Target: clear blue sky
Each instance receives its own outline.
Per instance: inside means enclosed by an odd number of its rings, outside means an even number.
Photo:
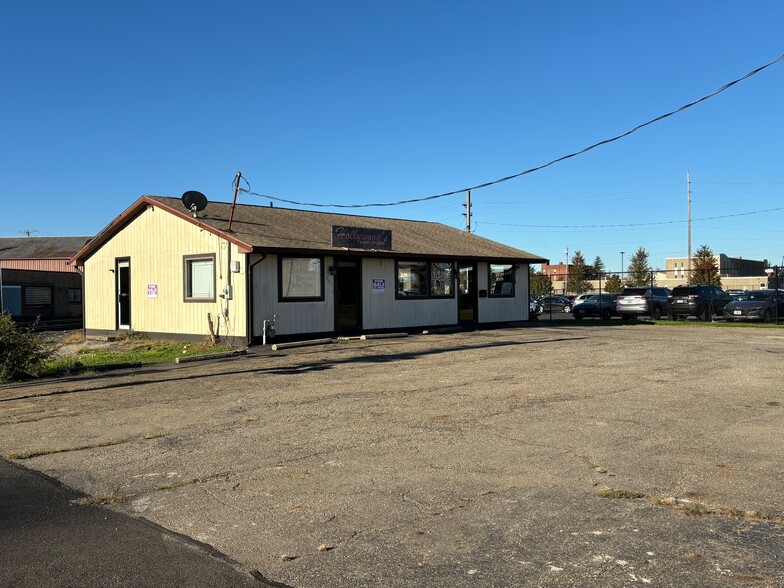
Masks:
[[[531,168],[615,135],[698,98],[783,54],[784,3],[777,1],[573,1],[219,2],[76,2],[5,2],[0,20],[0,64],[2,68],[0,166],[0,235],[13,236],[32,228],[41,236],[95,234],[142,194],[179,196],[188,189],[200,190],[213,200],[230,201],[233,175],[241,170],[254,191],[306,202],[353,204],[418,198],[479,184]],[[784,62],[780,62],[712,99],[621,140],[536,173],[472,193],[475,233],[558,261],[579,249],[590,262],[599,254],[609,269],[620,269],[620,252],[646,247],[653,266],[663,266],[665,257],[686,255],[686,172],[692,173],[693,250],[706,243],[716,252],[780,263],[784,252],[784,210],[712,220],[702,218],[784,207]],[[430,220],[464,228],[463,194],[417,204],[354,211],[363,214]],[[619,225],[665,221],[674,223],[628,227],[573,228],[566,225]],[[241,202],[267,204],[265,199],[243,194]]]

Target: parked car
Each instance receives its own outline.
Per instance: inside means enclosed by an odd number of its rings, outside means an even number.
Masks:
[[[540,298],[538,302],[542,307],[544,312],[560,312],[569,313],[572,307],[571,302],[569,299],[563,296],[545,296]]]
[[[572,308],[572,314],[576,320],[580,320],[585,317],[598,317],[604,320],[608,320],[617,314],[616,309],[618,294],[610,293],[605,293],[600,295],[592,295],[584,302]]]
[[[572,308],[584,302],[595,294],[589,293],[582,293],[575,296],[572,301]]]
[[[771,322],[778,316],[779,320],[784,318],[784,292],[773,290],[755,290],[746,293],[740,297],[741,299],[730,302],[724,308],[723,314],[725,321],[730,322],[741,320]]]
[[[666,308],[668,298],[671,292],[668,288],[660,287],[652,287],[642,286],[640,287],[627,287],[622,290],[617,299],[617,311],[621,318],[625,320],[640,316],[649,316],[655,320],[660,319]]]
[[[529,297],[529,320],[536,320],[540,314],[541,315],[543,311],[542,307],[533,297]]]
[[[725,294],[729,295],[733,300],[737,300],[741,296],[747,293],[749,291],[747,290],[733,289],[729,289],[725,291]]]
[[[704,321],[710,321],[714,315],[722,316],[725,306],[734,300],[719,287],[708,285],[691,285],[689,286],[679,286],[675,287],[668,301],[666,309],[668,318],[674,321],[680,318],[692,316]]]

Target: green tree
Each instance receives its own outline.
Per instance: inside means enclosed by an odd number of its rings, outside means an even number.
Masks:
[[[591,284],[587,280],[587,276],[589,270],[584,257],[578,249],[573,255],[570,263],[566,286],[567,292],[577,294],[585,292],[592,288]]]
[[[611,293],[618,293],[623,289],[623,285],[621,280],[618,274],[615,274],[608,276],[604,285],[604,291]]]
[[[626,281],[628,286],[641,286],[652,285],[652,270],[649,264],[649,253],[641,246],[633,255],[629,263],[627,277]]]
[[[713,253],[710,247],[706,245],[702,245],[695,253],[692,258],[692,274],[689,281],[690,284],[705,284],[717,286],[721,286],[720,272]]]
[[[592,265],[593,271],[592,273],[596,275],[595,279],[598,279],[599,275],[605,272],[606,268],[604,263],[600,257],[597,255]]]
[[[540,271],[536,272],[532,266],[529,266],[529,289],[530,295],[536,298],[549,294],[551,290],[551,281],[549,277]]]

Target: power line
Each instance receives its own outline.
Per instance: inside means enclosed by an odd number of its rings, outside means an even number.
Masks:
[[[672,116],[703,102],[719,94],[784,59],[784,54],[774,60],[749,72],[743,76],[728,83],[716,90],[694,101],[684,105],[677,109],[640,124],[625,132],[605,140],[600,141],[580,150],[558,158],[539,166],[527,169],[518,173],[480,184],[425,197],[402,200],[384,203],[350,204],[333,204],[311,203],[297,201],[251,191],[250,189],[240,189],[242,192],[280,202],[301,206],[332,208],[356,208],[396,206],[432,200],[463,193],[472,190],[477,190],[512,180],[522,176],[542,170],[555,164],[586,153],[598,147],[612,143],[628,136],[648,126]]]
[[[610,228],[633,227],[661,225],[678,224],[688,222],[685,220],[673,220],[671,221],[658,221],[642,223],[612,224],[576,225],[545,225],[523,224],[495,223],[484,221],[481,224],[516,227],[533,228],[554,228],[563,229],[586,228]],[[725,215],[700,218],[701,219],[692,219],[692,222],[731,218],[784,210],[784,207],[776,207],[776,208]]]

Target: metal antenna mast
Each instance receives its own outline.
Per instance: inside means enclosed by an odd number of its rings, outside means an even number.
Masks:
[[[687,234],[688,232],[687,241],[688,241],[687,246],[688,249],[687,254],[687,274],[688,282],[691,283],[692,258],[691,233],[691,199],[690,176],[690,171],[687,171]]]

